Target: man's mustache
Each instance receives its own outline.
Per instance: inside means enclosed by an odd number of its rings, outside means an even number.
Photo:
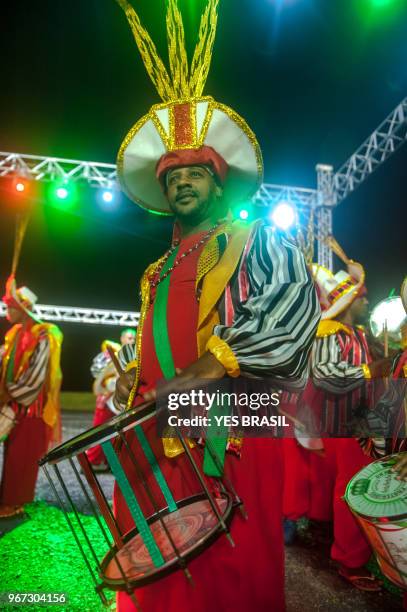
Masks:
[[[176,201],[177,201],[182,198],[188,196],[192,196],[197,197],[198,195],[195,191],[188,188],[179,192],[176,196]]]

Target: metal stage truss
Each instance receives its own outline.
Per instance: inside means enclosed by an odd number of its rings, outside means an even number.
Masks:
[[[317,247],[317,262],[332,270],[333,263],[331,251],[325,242],[325,238],[332,233],[332,210],[360,185],[407,140],[407,96],[335,173],[332,166],[321,164],[316,165],[317,179],[317,189],[270,184],[264,183],[253,198],[254,205],[272,208],[280,201],[290,203],[303,213],[313,214]],[[0,152],[0,177],[19,178],[38,181],[81,182],[97,188],[118,189],[116,166],[112,164],[15,153]],[[38,306],[44,319],[62,321],[89,323],[102,323],[110,325],[137,324],[138,314],[113,311],[67,307]],[[0,313],[4,314],[3,306]]]
[[[45,305],[39,305],[37,304],[34,309],[35,314],[41,319],[49,321],[89,324],[100,324],[112,326],[120,326],[124,327],[131,326],[137,327],[139,320],[139,312],[122,311],[63,306]],[[0,302],[0,316],[4,317],[6,313],[6,305]]]

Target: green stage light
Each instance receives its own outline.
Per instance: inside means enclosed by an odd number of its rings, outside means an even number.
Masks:
[[[59,208],[67,209],[72,207],[76,203],[77,199],[77,186],[75,183],[59,182],[49,183],[46,189],[46,193],[47,199],[50,204]]]
[[[387,6],[391,4],[395,4],[395,0],[370,0],[373,7],[377,7],[378,8]]]
[[[59,199],[64,200],[68,198],[69,192],[66,187],[58,187],[56,191],[56,195]]]

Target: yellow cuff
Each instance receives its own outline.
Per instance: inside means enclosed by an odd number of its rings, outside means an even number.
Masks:
[[[366,379],[370,379],[372,378],[370,370],[368,364],[361,364],[361,367],[363,371],[364,377]]]
[[[137,360],[133,360],[127,364],[125,368],[125,372],[129,372],[131,369],[136,368],[137,368]]]
[[[206,345],[206,349],[213,354],[218,361],[222,364],[225,369],[227,374],[232,377],[238,377],[240,374],[240,368],[237,360],[232,350],[227,343],[216,335],[212,335]]]

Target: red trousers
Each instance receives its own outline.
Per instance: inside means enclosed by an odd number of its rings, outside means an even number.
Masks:
[[[284,482],[283,513],[285,518],[295,521],[304,516],[314,520],[327,521],[332,520],[332,498],[334,482],[326,461],[320,455],[301,446],[295,438],[284,438],[283,442],[284,454]]]
[[[164,609],[168,612],[245,612],[268,610],[275,612],[283,612],[285,608],[284,599],[284,553],[282,529],[282,456],[280,439],[244,439],[242,457],[227,455],[225,469],[244,505],[249,517],[246,521],[238,511],[232,522],[231,532],[235,545],[234,549],[223,535],[200,555],[188,564],[195,584],[190,584],[180,570],[147,587],[136,590],[135,594],[144,612],[159,612]],[[185,454],[173,459],[164,461],[161,467],[172,489],[182,497],[190,487],[194,486],[185,462]],[[132,521],[119,490],[116,488],[114,496],[115,502],[115,513],[123,530],[132,527]],[[136,609],[129,596],[122,592],[117,595],[117,612],[132,612]],[[126,472],[128,467],[124,461]]]
[[[331,555],[332,559],[350,568],[362,566],[368,561],[372,553],[371,548],[360,527],[343,498],[348,483],[355,474],[365,466],[372,462],[371,458],[364,454],[357,440],[353,438],[324,439],[328,469],[332,470],[334,481],[333,501],[334,519],[334,542],[331,549]]]
[[[34,498],[36,482],[39,468],[38,461],[47,451],[51,433],[51,428],[46,425],[41,417],[18,416],[18,422],[12,430],[4,445],[4,455],[2,477],[0,489],[0,504],[7,505],[21,505],[32,502]]]
[[[93,421],[93,428],[104,423],[111,419],[115,415],[105,406],[105,400],[104,396],[98,396],[97,398]],[[90,448],[86,453],[91,464],[98,465],[106,461],[101,445],[97,445],[97,446]]]
[[[325,453],[324,457],[300,447],[295,439],[284,439],[284,464],[285,471],[283,516],[292,520],[305,516],[315,520],[331,520],[333,514],[334,540],[331,551],[332,559],[350,568],[362,566],[369,560],[372,551],[362,531],[343,498],[348,483],[355,474],[372,460],[364,454],[357,440],[352,438],[324,438]]]

